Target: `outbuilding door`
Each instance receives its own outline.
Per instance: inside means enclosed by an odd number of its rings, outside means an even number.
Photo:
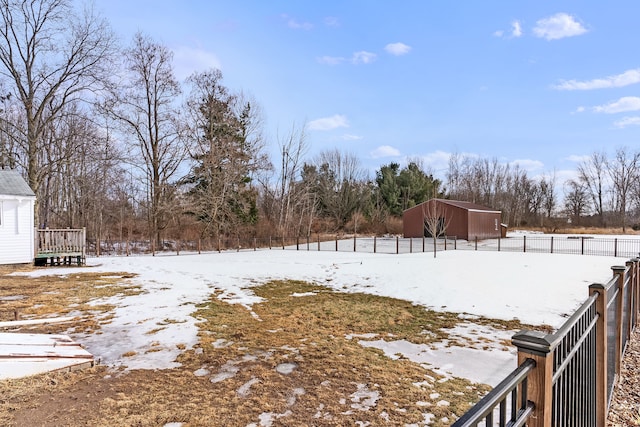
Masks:
[[[444,217],[439,217],[437,222],[436,237],[444,235],[446,231],[446,223]],[[424,237],[434,237],[432,234],[432,228],[429,223],[430,219],[424,219]]]

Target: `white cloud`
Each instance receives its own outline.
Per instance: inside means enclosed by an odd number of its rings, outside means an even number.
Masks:
[[[592,157],[589,155],[570,155],[565,159],[572,162],[579,163],[587,161]]]
[[[338,128],[343,128],[349,127],[348,121],[346,116],[337,114],[332,116],[313,120],[308,123],[308,127],[310,130],[325,131],[332,130]]]
[[[571,15],[564,13],[558,13],[549,17],[538,20],[533,30],[535,36],[549,40],[563,39],[561,38],[576,36],[586,33],[587,29]]]
[[[559,195],[561,190],[564,195],[565,193],[565,183],[570,180],[578,180],[578,171],[575,169],[567,169],[565,170],[555,170],[554,173],[556,180],[556,189]]]
[[[583,106],[579,106],[579,108],[578,106],[575,112],[577,113],[581,113],[585,111],[587,109]]]
[[[640,68],[628,70],[623,73],[616,75],[584,81],[572,80],[562,81],[558,84],[551,87],[555,89],[560,90],[586,90],[622,87],[638,83],[640,83]]]
[[[331,27],[338,27],[340,26],[340,22],[338,18],[330,16],[331,17],[325,17],[323,21],[326,26]]]
[[[370,153],[371,157],[375,159],[387,157],[396,157],[400,156],[400,151],[393,147],[386,145],[378,147]]]
[[[522,36],[523,34],[521,23],[519,20],[514,20],[511,24],[511,29],[509,33],[508,34],[509,38],[518,38]],[[496,37],[502,38],[507,36],[504,34],[507,33],[503,30],[498,30],[492,34]]]
[[[616,101],[613,101],[603,105],[593,107],[593,111],[598,113],[613,114],[619,113],[621,112],[636,111],[640,110],[640,97],[633,97],[623,97]]]
[[[280,16],[284,19],[287,21],[287,26],[292,29],[299,30],[310,30],[314,27],[312,23],[306,22],[301,22],[292,17],[289,16],[285,14],[284,14]]]
[[[222,69],[221,61],[212,53],[202,49],[184,46],[179,46],[172,49],[174,56],[174,71],[176,76],[179,80],[183,80],[190,76],[194,72],[213,68]]]
[[[409,46],[403,43],[399,42],[395,43],[390,43],[385,46],[385,51],[392,55],[399,56],[409,53],[412,48]]]
[[[449,161],[451,157],[451,153],[438,150],[424,155],[418,156],[423,162],[427,170],[431,170],[437,175],[443,175],[448,169],[449,165]]]
[[[323,56],[317,58],[317,62],[328,65],[338,65],[344,62],[346,58],[342,57]]]
[[[614,127],[619,128],[624,128],[630,126],[639,126],[640,124],[640,116],[626,116],[628,117],[623,117],[623,118],[614,122]]]
[[[374,53],[369,52],[365,51],[358,51],[360,52],[355,52],[352,57],[352,63],[355,64],[369,64],[375,61],[377,57],[378,56]]]
[[[511,25],[512,25],[512,31],[511,33],[512,37],[517,38],[521,37],[523,34],[520,21],[516,20],[514,20]]]
[[[544,169],[544,164],[538,160],[526,159],[516,159],[509,163],[513,166],[518,165],[522,169],[526,170],[528,172],[532,172]]]
[[[362,140],[363,138],[362,136],[350,134],[343,134],[341,137],[341,139],[347,141],[351,141]]]

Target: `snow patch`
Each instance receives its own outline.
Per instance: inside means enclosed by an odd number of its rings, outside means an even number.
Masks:
[[[352,400],[351,408],[356,409],[362,411],[367,411],[371,408],[376,406],[377,401],[380,397],[379,392],[369,390],[366,384],[357,384],[357,391],[351,394],[351,402]]]

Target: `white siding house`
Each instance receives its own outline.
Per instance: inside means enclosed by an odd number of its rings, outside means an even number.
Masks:
[[[13,170],[0,169],[0,264],[10,264],[31,263],[34,259],[34,243],[35,239],[34,220],[34,206],[36,197],[34,193],[19,173]]]

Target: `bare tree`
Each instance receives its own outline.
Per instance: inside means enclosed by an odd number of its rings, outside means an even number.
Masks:
[[[620,148],[616,150],[615,157],[611,160],[607,162],[607,170],[612,181],[614,205],[618,213],[623,233],[626,231],[627,215],[627,211],[632,194],[631,194],[633,187],[637,182],[639,176],[640,166],[640,152],[631,152],[626,148]]]
[[[589,204],[589,194],[584,184],[578,180],[572,180],[565,182],[564,191],[565,195],[564,200],[565,209],[573,224],[579,225],[582,217],[587,211]]]
[[[441,203],[439,203],[437,199],[432,199],[423,204],[422,211],[424,221],[425,233],[426,237],[431,237],[433,244],[433,252],[434,258],[436,258],[437,248],[437,240],[446,234],[446,230],[449,225],[450,219],[447,218],[445,209]]]
[[[140,157],[131,156],[129,161],[139,166],[144,172],[149,197],[148,216],[150,233],[158,245],[161,243],[161,230],[165,228],[168,220],[167,211],[173,190],[172,178],[186,157],[186,147],[180,140],[179,114],[175,102],[176,98],[181,92],[179,85],[173,73],[172,62],[172,53],[164,46],[137,32],[134,38],[132,47],[126,51],[125,57],[128,74],[130,81],[125,84],[125,90],[120,93],[105,106],[106,110],[121,124],[124,131],[135,139]]]
[[[578,179],[585,187],[592,201],[594,210],[599,217],[601,226],[605,226],[604,211],[604,204],[607,191],[606,179],[607,177],[607,164],[608,162],[606,154],[602,152],[594,152],[589,158],[581,162],[578,166]]]
[[[29,185],[37,193],[47,170],[38,163],[38,155],[47,143],[45,136],[48,129],[62,113],[67,105],[88,96],[88,92],[97,90],[107,80],[114,51],[114,39],[107,23],[87,8],[81,16],[77,14],[71,0],[0,0],[0,74],[11,84],[10,88],[19,100],[24,113],[22,117],[25,123],[22,140],[25,157],[23,165],[26,171]]]
[[[317,168],[318,178],[317,192],[320,206],[325,215],[334,219],[338,227],[342,227],[346,222],[350,220],[353,214],[358,211],[363,204],[363,200],[366,174],[360,165],[359,159],[353,154],[340,152],[336,149],[321,152],[315,159],[315,164]]]
[[[540,191],[542,207],[544,211],[544,218],[551,219],[555,209],[557,203],[556,190],[556,177],[555,172],[549,176],[543,176],[540,180],[538,184]]]
[[[280,175],[278,179],[279,184],[277,198],[279,204],[278,215],[278,228],[282,233],[291,228],[291,220],[296,215],[301,221],[304,216],[302,211],[306,209],[309,219],[309,229],[313,220],[314,207],[315,203],[308,204],[309,192],[309,183],[298,179],[301,177],[303,165],[303,159],[308,150],[308,145],[306,140],[304,126],[299,129],[294,125],[289,133],[285,138],[279,139],[279,146],[281,154],[281,166]]]

